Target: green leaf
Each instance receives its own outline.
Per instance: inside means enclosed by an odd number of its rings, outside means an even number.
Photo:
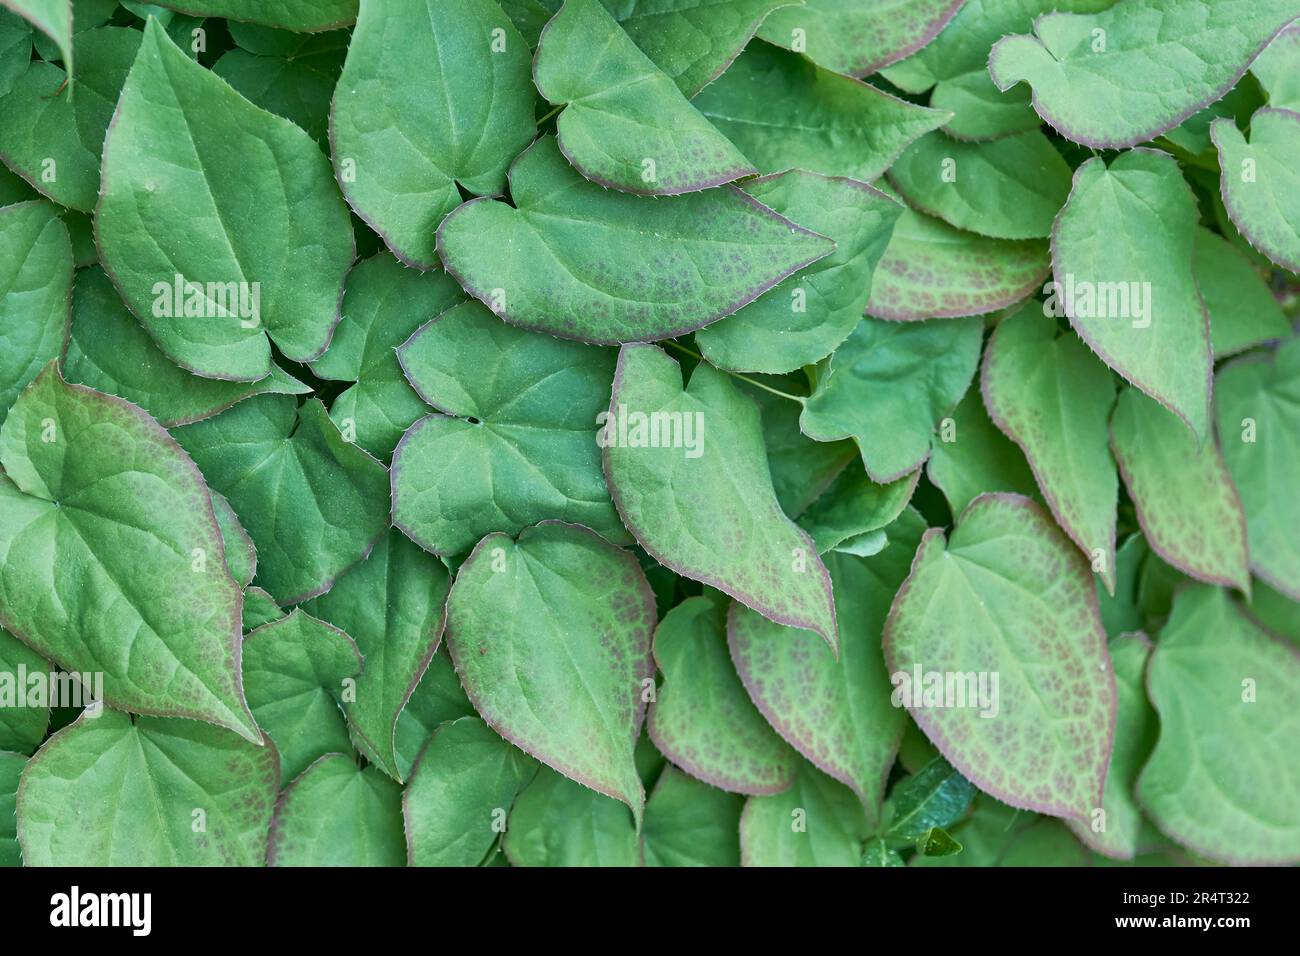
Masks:
[[[1246,609],[1253,619],[1272,634],[1289,640],[1296,645],[1300,645],[1300,608],[1296,608],[1298,602],[1290,599],[1262,581],[1255,581],[1252,587],[1250,603]]]
[[[224,565],[224,551],[209,493],[193,464],[165,431],[135,405],[62,381],[51,362],[13,406],[0,434],[0,463],[8,477],[0,477],[0,624],[60,667],[73,672],[103,672],[104,701],[139,713],[191,717],[229,727],[253,742],[261,737],[244,701],[239,678],[240,590]]]
[[[917,839],[916,844],[917,851],[921,856],[930,857],[943,857],[959,854],[963,849],[962,845],[955,840],[942,828],[935,827],[926,832]]]
[[[446,566],[391,529],[364,560],[343,574],[329,591],[306,604],[305,609],[353,637],[366,667],[356,681],[354,698],[342,704],[359,746],[366,758],[400,783],[405,779],[397,753],[396,740],[399,717],[417,688],[441,640],[444,623],[444,605],[451,581]]]
[[[344,439],[318,399],[312,398],[299,408],[291,395],[261,395],[245,400],[217,416],[175,430],[175,437],[194,459],[212,488],[227,497],[256,545],[260,561],[257,581],[283,606],[295,604],[328,590],[340,574],[364,557],[389,526],[388,472],[378,461]]]
[[[685,774],[670,765],[664,768],[647,802],[642,833],[642,853],[644,865],[650,867],[684,867],[689,866],[734,867],[740,864],[738,831],[744,800],[741,796],[718,789]]]
[[[864,843],[869,831],[862,808],[852,791],[804,763],[790,788],[781,794],[748,798],[740,823],[741,860],[743,866],[832,866],[859,866]]]
[[[1019,495],[993,494],[975,498],[946,542],[941,529],[926,531],[908,578],[897,595],[885,626],[884,649],[895,695],[952,765],[976,786],[1013,805],[1083,821],[1099,805],[1112,743],[1116,706],[1115,685],[1087,564],[1041,508]]]
[[[1293,159],[1300,149],[1300,113],[1289,110],[1264,108],[1252,116],[1249,143],[1231,119],[1217,119],[1210,131],[1219,152],[1222,199],[1232,221],[1253,246],[1274,262],[1292,272],[1300,273],[1300,177]]]
[[[656,614],[649,586],[634,557],[579,526],[547,522],[524,531],[516,541],[503,534],[487,535],[460,569],[448,600],[448,648],[475,708],[491,728],[528,753],[581,784],[627,803],[639,820],[645,796],[632,759],[643,716],[645,681],[652,680],[651,633]]]
[[[0,126],[0,158],[16,172],[61,205],[88,212],[95,208],[100,186],[100,155],[116,102],[141,42],[141,34],[134,29],[105,27],[76,34],[77,65],[75,98],[61,92],[68,79],[62,68],[35,60],[0,103],[6,122]]]
[[[1049,13],[1034,20],[1033,35],[1004,36],[991,48],[988,70],[996,86],[1004,91],[1023,81],[1032,86],[1035,111],[1066,137],[1095,149],[1131,147],[1170,129],[1229,90],[1270,40],[1299,13],[1293,0],[1127,0],[1096,14]]]
[[[70,304],[74,267],[68,233],[52,205],[42,200],[0,207],[0,343],[0,424],[4,421],[16,399],[49,361],[59,356],[70,319]]]
[[[1295,476],[1300,473],[1300,339],[1291,338],[1272,355],[1250,355],[1221,369],[1216,380],[1217,423],[1222,452],[1245,511],[1251,571],[1294,600],[1300,601],[1300,513],[1286,489],[1294,488]]]
[[[1290,323],[1270,288],[1243,253],[1229,241],[1200,226],[1196,232],[1194,270],[1197,285],[1210,318],[1210,332],[1213,354],[1216,360],[1269,341],[1288,338]]]
[[[428,741],[438,727],[448,721],[477,715],[465,692],[455,671],[444,643],[433,656],[423,676],[401,712],[396,726],[395,745],[398,768],[404,780],[408,779],[413,767]]]
[[[331,406],[331,418],[348,433],[356,435],[356,443],[376,457],[387,461],[406,429],[429,411],[408,383],[395,350],[425,323],[466,298],[457,284],[440,268],[422,273],[405,267],[385,252],[358,263],[349,275],[343,301],[342,317],[326,352],[312,364],[312,372],[321,378],[356,383],[338,395]]]
[[[772,43],[806,53],[809,59],[835,72],[855,76],[865,76],[918,50],[934,39],[966,0],[911,0],[901,3],[896,0],[807,0],[807,6],[780,10],[768,17],[759,30],[759,36]]]
[[[25,768],[17,797],[17,830],[26,866],[262,866],[265,862],[268,832],[280,779],[274,747],[254,745],[227,730],[187,720],[138,717],[105,708],[96,718],[88,713],[50,739]],[[68,826],[73,820],[86,820],[87,826]]]
[[[0,868],[17,867],[22,865],[22,856],[17,837],[16,819],[15,814],[16,796],[20,781],[20,775],[27,762],[26,756],[16,753],[0,752]]]
[[[409,265],[428,270],[436,261],[435,229],[461,202],[458,184],[476,195],[499,195],[504,191],[509,163],[535,136],[528,46],[494,0],[458,0],[453,5],[426,0],[364,0],[335,95],[331,120],[332,153],[338,181],[353,210],[385,240],[392,252]]]
[[[71,73],[74,63],[72,0],[3,0],[3,5],[29,22],[57,45],[65,65]]]
[[[27,182],[4,166],[0,164],[0,207],[7,206],[17,203],[41,198],[40,194],[34,189]]]
[[[405,842],[400,813],[403,794],[399,786],[374,767],[361,768],[344,754],[328,754],[321,757],[288,785],[278,803],[271,825],[267,856],[267,866],[328,867],[403,866],[406,859]]]
[[[672,195],[706,189],[758,172],[756,168],[692,106],[671,78],[661,71],[638,47],[597,0],[567,0],[542,33],[533,68],[534,81],[543,98],[563,109],[556,123],[558,143],[563,155],[587,178],[604,186],[642,195]]]
[[[197,16],[225,17],[235,21],[244,21],[305,33],[323,31],[345,26],[353,22],[357,15],[358,0],[279,0],[269,3],[264,0],[158,0],[158,6]]]
[[[18,706],[19,696],[27,686],[26,675],[36,673],[49,674],[53,667],[36,653],[0,627],[0,750],[31,754],[45,738],[50,719],[50,706],[33,706],[28,699],[25,706]]]
[[[960,820],[968,810],[975,792],[974,787],[942,758],[936,758],[923,768],[899,782],[893,789],[884,807],[885,834],[890,838],[920,843],[925,842],[936,829],[942,832]],[[923,855],[951,855],[943,853],[927,853],[918,846]]]
[[[72,293],[72,321],[61,368],[65,379],[127,400],[138,405],[167,428],[208,418],[244,399],[262,393],[303,394],[311,389],[273,364],[270,375],[254,383],[221,381],[193,375],[171,362],[126,307],[108,277],[97,267],[78,270]]]
[[[937,131],[925,135],[908,147],[889,171],[889,179],[913,209],[941,219],[958,228],[1000,239],[1032,239],[1049,237],[1054,218],[1069,196],[1072,170],[1043,133],[1033,129],[989,142],[964,142]]]
[[[1174,416],[1135,389],[1126,389],[1120,396],[1111,423],[1111,446],[1148,544],[1167,562],[1192,577],[1215,584],[1236,587],[1248,595],[1250,586],[1246,523],[1239,495],[1213,439],[1199,445]]]
[[[263,589],[254,586],[245,588],[242,622],[242,630],[246,633],[285,617],[285,613]]]
[[[1038,289],[1050,270],[1047,245],[1043,241],[994,239],[956,229],[940,220],[906,209],[897,223],[889,245],[876,270],[866,314],[896,322],[978,315],[1004,308],[1021,301]]]
[[[1275,108],[1300,111],[1300,24],[1294,24],[1279,33],[1251,65],[1251,71],[1267,94],[1269,105]]]
[[[797,523],[810,535],[820,555],[839,548],[866,534],[886,527],[897,519],[911,499],[920,476],[919,469],[888,484],[878,484],[871,480],[860,463],[854,462],[841,471],[825,492],[800,515]]]
[[[750,393],[760,407],[762,422],[762,435],[773,485],[780,507],[785,514],[798,517],[821,495],[829,488],[838,474],[859,456],[853,441],[819,442],[809,439],[798,429],[802,405],[756,389]]]
[[[1300,766],[1294,759],[1294,742],[1300,730],[1300,664],[1293,649],[1270,638],[1237,609],[1226,590],[1198,586],[1182,590],[1175,599],[1173,612],[1156,645],[1147,672],[1147,687],[1160,721],[1159,739],[1137,782],[1137,798],[1164,834],[1212,860],[1242,865],[1289,864],[1300,859]]]
[[[393,514],[396,525],[428,551],[446,555],[464,553],[490,531],[515,534],[542,519],[555,518],[586,525],[613,542],[628,542],[604,483],[595,436],[599,415],[607,406],[615,362],[614,352],[506,326],[477,301],[459,305],[420,328],[396,353],[409,380],[423,400],[441,411],[418,420],[405,435],[393,457]]]
[[[1012,492],[1041,501],[1033,474],[1023,454],[993,423],[986,410],[978,387],[971,387],[949,416],[939,423],[939,442],[932,441],[931,454],[925,466],[927,478],[943,493],[952,516],[958,517],[980,493],[995,491]]]
[[[1055,321],[1043,315],[1036,301],[998,324],[985,355],[981,378],[982,392],[991,418],[1024,452],[1055,520],[1090,562],[1110,594],[1115,592],[1118,477],[1108,445],[1108,422],[1116,395],[1112,375],[1072,333],[1060,331]]]
[[[880,634],[894,593],[905,578],[925,523],[911,510],[891,530],[891,540],[881,553],[865,559],[845,554],[828,555],[841,626],[839,659],[834,657],[811,632],[772,624],[737,604],[733,606],[728,619],[729,644],[736,667],[752,700],[776,730],[816,767],[852,789],[874,819],[906,720],[902,711],[891,705],[889,682],[880,648]]]
[[[736,311],[793,273],[833,252],[835,243],[791,223],[733,187],[655,199],[609,191],[582,178],[564,159],[553,136],[540,139],[517,159],[511,171],[511,194],[517,208],[498,202],[467,202],[439,227],[439,250],[446,267],[468,291],[512,325],[600,344],[668,338],[696,329]]]
[[[347,725],[339,706],[346,689],[362,671],[362,657],[350,636],[298,609],[294,609],[289,615],[250,632],[243,641],[243,676],[250,707],[279,752],[283,777],[290,781],[325,754],[351,752]]]
[[[1202,441],[1208,432],[1211,359],[1207,317],[1192,270],[1197,215],[1195,201],[1174,160],[1166,154],[1142,148],[1123,153],[1108,166],[1099,156],[1089,160],[1076,170],[1071,198],[1057,220],[1053,241],[1054,282],[1044,308],[1050,315],[1066,315],[1077,333],[1104,362],[1130,382],[1176,413]]]
[[[484,861],[518,792],[535,776],[539,763],[501,738],[477,717],[464,717],[441,725],[417,763],[402,801],[410,866],[477,866]]]
[[[339,48],[317,56],[287,58],[260,56],[238,49],[226,51],[213,65],[212,71],[222,78],[244,97],[268,111],[284,117],[300,127],[319,144],[327,145],[330,107],[336,84],[344,62],[344,48]]]
[[[759,795],[779,792],[792,784],[797,757],[753,705],[728,654],[726,633],[727,601],[711,591],[702,596],[688,598],[664,616],[655,633],[654,656],[664,678],[647,718],[648,731],[657,748],[674,764],[705,783],[734,793]],[[818,652],[829,656],[829,651],[821,647]]]
[[[836,242],[836,251],[790,277],[735,314],[696,333],[695,342],[706,359],[721,368],[772,373],[790,372],[822,359],[847,337],[862,315],[870,295],[873,274],[903,210],[899,204],[868,185],[849,179],[826,177],[801,170],[748,181],[742,188],[769,208]]]
[[[799,424],[804,433],[820,442],[852,437],[857,444],[868,475],[878,483],[890,483],[916,469],[929,456],[933,431],[967,390],[978,362],[982,335],[982,320],[974,318],[901,324],[864,318],[843,345],[820,365],[815,389],[806,403]]]
[[[761,42],[753,42],[715,83],[707,86],[692,103],[765,174],[800,168],[830,176],[845,176],[869,183],[881,175],[910,142],[950,120],[951,114],[914,105],[861,82],[821,68],[800,56]]]
[[[0,98],[8,93],[16,82],[30,67],[32,56],[32,29],[25,20],[0,6]]]
[[[104,266],[130,308],[172,361],[207,377],[255,381],[271,372],[271,342],[293,361],[310,361],[323,352],[336,322],[346,272],[355,254],[347,212],[317,145],[300,128],[255,106],[176,47],[152,18],[118,103],[116,117],[104,146],[102,184],[96,226]]]
[[[292,60],[309,59],[313,61],[333,59],[334,54],[346,51],[351,34],[350,30],[344,29],[311,33],[303,33],[235,20],[228,20],[226,26],[231,37],[239,48],[256,55],[286,58]]]
[[[504,853],[514,866],[539,867],[629,867],[639,865],[637,828],[625,804],[593,791],[542,765],[532,781],[516,798],[503,842]]]
[[[901,855],[893,849],[882,839],[875,839],[868,842],[861,859],[860,866],[865,867],[901,867],[906,865]]]
[[[720,590],[775,621],[817,631],[834,649],[836,629],[828,574],[809,537],[783,514],[772,489],[757,410],[724,374],[701,362],[684,389],[680,365],[653,345],[627,345],[621,350],[605,433],[605,471],[618,511],[643,548],[662,565]]]
[[[247,589],[255,575],[257,558],[255,546],[240,523],[238,517],[224,496],[212,492],[211,497],[216,521],[222,538],[226,565],[232,576],[241,589]]]
[[[1147,699],[1144,677],[1152,646],[1145,633],[1122,634],[1110,642],[1109,651],[1115,669],[1118,700],[1115,739],[1101,807],[1105,816],[1092,816],[1087,826],[1072,821],[1068,824],[1078,838],[1097,852],[1116,859],[1133,859],[1141,848],[1140,842],[1146,825],[1135,792],[1138,776],[1154,745],[1159,732],[1159,724],[1155,712]]]

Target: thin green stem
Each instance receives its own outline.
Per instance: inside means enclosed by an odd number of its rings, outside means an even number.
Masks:
[[[724,369],[719,369],[720,371],[779,397],[793,401],[802,405],[806,403],[806,397],[796,395],[781,391],[753,378],[743,374]],[[672,340],[666,340],[661,344],[665,344],[684,354],[689,355],[701,361],[705,361],[702,355]]]
[[[561,104],[560,106],[556,106],[550,111],[538,120],[536,125],[540,126],[541,125],[559,113],[563,109],[565,104]]]

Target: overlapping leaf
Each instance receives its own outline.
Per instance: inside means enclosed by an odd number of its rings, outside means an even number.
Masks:
[[[271,827],[266,863],[271,866],[402,866],[406,860],[400,812],[402,793],[399,786],[374,767],[360,767],[349,757],[338,753],[323,756],[287,786],[278,803]]]
[[[1249,142],[1230,119],[1215,120],[1211,132],[1220,155],[1222,200],[1233,222],[1254,247],[1291,272],[1300,272],[1300,176],[1293,158],[1300,149],[1300,113],[1281,109],[1262,109],[1252,116]]]

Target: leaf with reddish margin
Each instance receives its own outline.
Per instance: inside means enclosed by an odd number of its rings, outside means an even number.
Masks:
[[[517,541],[499,532],[484,537],[460,569],[448,599],[447,643],[456,668],[475,708],[492,729],[534,757],[585,786],[626,803],[640,820],[645,795],[632,756],[644,715],[646,681],[652,681],[651,636],[656,610],[649,585],[635,558],[580,526],[548,521],[522,531]]]
[[[1300,113],[1288,110],[1265,108],[1252,115],[1249,143],[1230,118],[1216,119],[1211,127],[1211,135],[1218,150],[1221,170],[1221,190],[1223,203],[1234,224],[1253,246],[1274,262],[1293,273],[1300,273],[1300,175],[1297,171],[1295,158],[1300,152]]]
[[[1300,660],[1295,649],[1269,637],[1242,613],[1225,590],[1199,585],[1181,590],[1147,667],[1147,691],[1160,719],[1159,739],[1137,782],[1137,799],[1165,835],[1216,861],[1241,865],[1290,864],[1300,861],[1300,762],[1295,759],[1295,741],[1300,738]]]
[[[1271,39],[1300,14],[1296,0],[1127,0],[1095,14],[1048,13],[1035,20],[1033,35],[1006,35],[993,46],[989,58],[989,74],[1003,92],[1024,80],[1033,88],[1033,106],[1041,117],[1068,138],[1098,150],[1131,147],[1173,128],[1206,105],[1220,98],[1233,86]]]
[[[1101,800],[1113,742],[1117,694],[1091,574],[1081,556],[1038,505],[1020,495],[980,495],[965,511],[947,542],[940,528],[925,532],[908,578],[896,596],[885,626],[884,651],[890,673],[909,675],[894,691],[924,732],[959,771],[981,789],[1014,806],[1086,822]],[[949,675],[987,675],[992,699],[964,706],[942,706],[962,701],[927,699],[929,676],[937,673],[947,685]],[[915,687],[915,671],[920,670],[923,687]]]
[[[867,473],[876,483],[890,483],[917,469],[930,454],[932,433],[969,387],[979,359],[983,324],[978,317],[947,321],[935,320],[918,323],[891,323],[869,318],[862,320],[844,344],[818,366],[815,389],[806,402],[799,421],[802,432],[820,442],[852,437],[858,446]]]
[[[1143,830],[1147,826],[1135,796],[1138,777],[1155,744],[1159,729],[1159,720],[1146,695],[1145,670],[1153,644],[1143,632],[1121,634],[1110,642],[1109,649],[1116,676],[1117,710],[1115,739],[1101,807],[1104,817],[1090,819],[1088,825],[1068,820],[1068,826],[1080,840],[1097,852],[1115,859],[1132,860],[1140,850]]]
[[[1055,321],[1043,315],[1035,302],[998,324],[985,353],[980,386],[988,412],[997,427],[1022,448],[1054,518],[1096,569],[1109,593],[1114,593],[1116,580],[1116,538],[1118,479],[1108,445],[1108,422],[1116,393],[1112,375],[1073,334],[1059,332]]]
[[[1111,447],[1148,543],[1164,560],[1193,578],[1250,592],[1246,524],[1240,497],[1214,440],[1199,444],[1170,412],[1131,387],[1120,394],[1111,423]]]
[[[340,867],[404,866],[406,857],[400,810],[403,793],[398,785],[373,766],[360,767],[350,755],[326,753],[287,786],[278,801],[270,829],[267,857],[267,866]]]
[[[1071,197],[1056,220],[1052,243],[1055,284],[1044,308],[1056,315],[1065,314],[1078,334],[1107,365],[1182,418],[1201,441],[1209,431],[1211,362],[1208,317],[1192,272],[1197,213],[1196,200],[1172,156],[1154,150],[1140,149],[1122,153],[1109,164],[1097,156],[1076,169]]]
[[[794,783],[788,790],[776,795],[748,798],[740,819],[741,865],[747,867],[834,866],[855,867],[860,864],[864,842],[871,831],[861,805],[852,791],[802,760]]]
[[[757,409],[726,375],[701,362],[684,389],[680,364],[655,346],[627,344],[620,353],[604,437],[604,468],[609,488],[623,521],[645,550],[665,567],[720,590],[777,622],[816,630],[834,648],[836,629],[829,576],[810,538],[783,514],[773,491]],[[697,455],[685,447],[632,446],[636,414],[664,416],[694,425]]]
[[[894,0],[808,0],[805,6],[776,11],[765,20],[757,33],[761,38],[782,47],[799,49],[813,61],[835,72],[857,77],[866,76],[917,51],[934,39],[967,0],[913,0],[901,4]]]
[[[792,781],[796,764],[796,755],[764,719],[749,698],[727,652],[726,624],[728,600],[708,589],[703,596],[689,597],[666,614],[655,631],[654,657],[664,676],[647,716],[649,738],[670,761],[693,776],[720,789],[747,795],[772,794],[786,789]],[[832,657],[819,638],[809,634],[819,644],[819,653]]]
[[[1221,368],[1216,378],[1216,403],[1218,434],[1224,459],[1238,491],[1245,512],[1251,571],[1291,598],[1300,602],[1300,508],[1295,507],[1294,485],[1300,470],[1300,338],[1289,339],[1272,355],[1246,356]]]
[[[651,198],[610,191],[583,178],[563,157],[554,137],[544,135],[516,159],[509,174],[515,206],[480,199],[465,204],[449,215],[438,229],[438,250],[447,269],[470,292],[511,325],[600,345],[668,338],[706,326],[746,305],[791,274],[835,251],[832,240],[804,230],[732,186],[678,196]]]
[[[880,648],[881,634],[893,595],[907,576],[912,558],[925,526],[919,514],[910,509],[888,529],[889,541],[883,552],[868,558],[836,553],[828,556],[841,627],[839,660],[835,659],[812,632],[775,625],[736,603],[727,618],[731,653],[747,692],[773,727],[816,767],[852,789],[874,820],[902,734],[906,715],[890,703],[891,686]]]
[[[985,314],[1015,304],[1038,290],[1051,268],[1046,244],[1039,240],[1015,240],[995,239],[957,229],[942,221],[907,208],[897,222],[890,243],[875,272],[866,315],[893,321],[915,321]]]
[[[0,625],[68,672],[102,672],[104,701],[140,713],[188,717],[228,727],[252,742],[262,737],[245,701],[240,676],[241,591],[225,566],[223,545],[209,493],[192,461],[160,426],[135,405],[61,380],[52,361],[12,406],[0,435]]]

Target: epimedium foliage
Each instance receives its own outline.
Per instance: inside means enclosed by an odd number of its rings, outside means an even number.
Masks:
[[[1300,863],[1300,26],[1300,0],[127,0],[2,0],[0,41],[0,865],[245,865],[966,866]]]

